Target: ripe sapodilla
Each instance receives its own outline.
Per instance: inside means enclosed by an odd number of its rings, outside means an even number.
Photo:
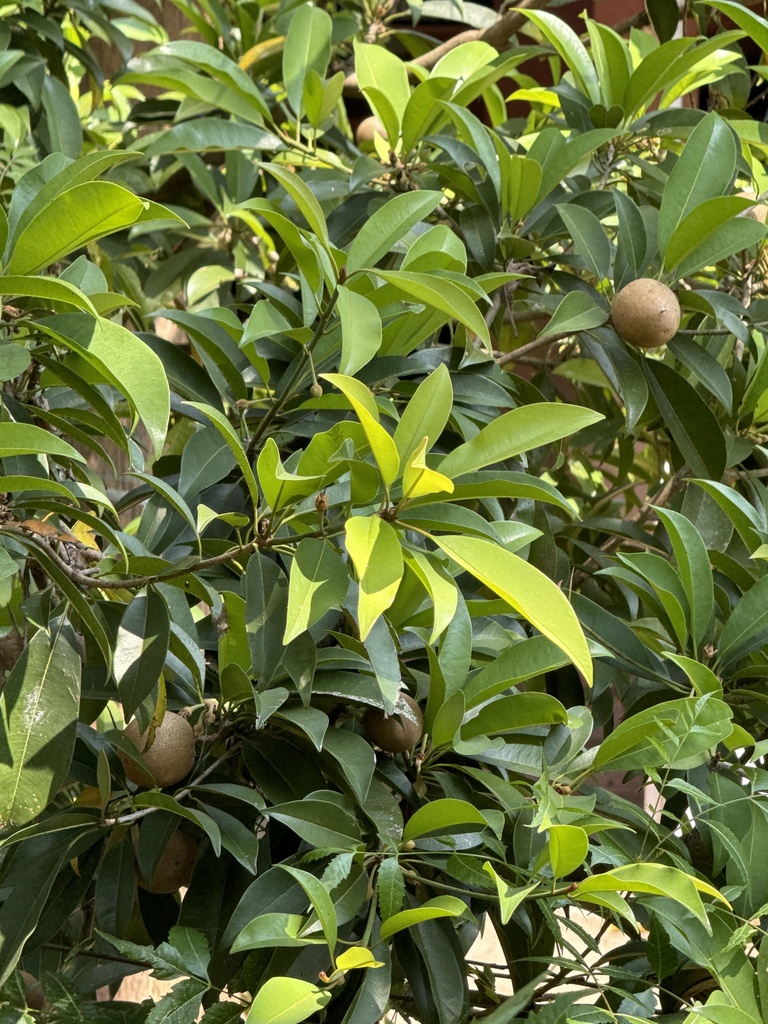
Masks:
[[[132,720],[122,734],[134,744],[154,777],[154,781],[138,764],[122,751],[117,751],[127,778],[138,786],[150,788],[156,785],[162,788],[178,782],[188,774],[195,762],[195,739],[193,729],[184,717],[167,711],[161,723],[156,729],[152,745],[145,750],[148,737],[148,731],[140,735],[137,720]]]
[[[674,293],[663,283],[654,279],[640,278],[629,283],[619,291],[614,300],[611,313],[614,328],[625,342],[638,348],[657,348],[671,340],[679,328],[681,316],[680,305]]]
[[[197,857],[197,844],[193,837],[177,829],[171,837],[158,861],[151,879],[147,881],[139,875],[138,882],[141,887],[150,892],[158,894],[167,894],[177,892],[180,887],[189,885]]]
[[[382,750],[392,753],[400,753],[412,749],[422,736],[423,726],[423,716],[418,704],[409,695],[402,693],[398,696],[407,704],[414,717],[415,721],[403,714],[395,713],[387,717],[381,709],[369,708],[362,719],[363,728],[368,738]]]
[[[371,115],[360,122],[355,133],[355,140],[359,148],[364,152],[375,152],[375,144],[374,140],[376,135],[387,140],[387,133],[385,128],[375,115]]]

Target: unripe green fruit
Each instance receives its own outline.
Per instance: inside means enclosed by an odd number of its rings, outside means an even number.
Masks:
[[[679,328],[681,317],[680,305],[674,293],[663,283],[654,279],[640,278],[628,284],[618,292],[613,303],[611,315],[614,328],[625,342],[636,347],[650,349],[660,347],[672,339]]]
[[[134,718],[124,730],[124,736],[132,742],[143,756],[148,769],[152,772],[155,781],[135,762],[118,749],[118,755],[124,767],[126,778],[140,787],[151,788],[156,784],[161,788],[172,785],[186,776],[193,766],[195,759],[195,739],[193,730],[187,719],[168,711],[155,731],[154,740],[150,748],[145,750],[149,731],[139,735],[139,726]]]
[[[387,717],[382,710],[371,708],[367,710],[362,720],[363,729],[370,740],[383,750],[392,753],[400,753],[412,749],[420,740],[423,730],[423,716],[418,704],[408,695],[401,692],[400,696],[410,709],[416,721],[397,713]]]
[[[310,393],[313,398],[320,398],[323,394],[323,388],[319,383],[315,382],[310,387]]]

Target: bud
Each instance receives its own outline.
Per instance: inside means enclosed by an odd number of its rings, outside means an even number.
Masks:
[[[318,494],[315,499],[315,506],[318,513],[324,513],[328,510],[329,504],[326,492],[323,491]]]
[[[314,382],[310,388],[310,393],[313,398],[318,398],[322,396],[323,392],[323,388],[318,382]]]

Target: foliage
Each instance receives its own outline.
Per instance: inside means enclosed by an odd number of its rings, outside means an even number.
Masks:
[[[540,3],[493,20],[474,3],[446,10],[474,26],[474,37],[436,56],[422,25],[435,0],[410,5],[410,22],[386,7],[175,0],[193,32],[173,42],[143,6],[117,1],[13,9],[0,34],[3,147],[0,546],[0,981],[5,1021],[186,1022],[268,1024],[371,1024],[391,1011],[424,1023],[658,1019],[736,1024],[766,1020],[768,757],[768,490],[768,303],[763,246],[768,128],[749,114],[749,88],[768,72],[743,57],[745,38],[768,52],[768,21],[729,0],[695,6],[701,36],[674,38],[677,4],[648,4],[657,36],[634,27],[627,38],[585,17],[583,39]],[[609,323],[614,293],[642,275],[672,284],[682,305],[682,328],[668,346],[648,354],[624,345]],[[195,768],[179,785],[139,790],[124,777],[123,760],[145,761],[121,731],[132,718],[151,735],[168,710],[185,714],[197,735]],[[393,756],[373,747],[362,726],[366,710],[408,714],[400,690],[419,701],[426,731],[414,750]],[[144,888],[177,828],[199,844],[194,874],[184,894],[155,894]],[[146,967],[174,988],[155,1004],[94,1003],[96,991]],[[361,97],[383,126],[372,153],[357,147],[349,113]],[[657,785],[654,805],[638,806],[609,788],[622,775]],[[466,957],[481,929],[498,936],[504,963],[490,966]],[[23,969],[41,980],[46,1005],[26,1010]],[[708,113],[687,103],[705,85],[721,105]],[[549,61],[554,85],[537,84],[530,61]],[[573,911],[603,918],[597,939]],[[611,950],[600,941],[610,926],[621,939]]]

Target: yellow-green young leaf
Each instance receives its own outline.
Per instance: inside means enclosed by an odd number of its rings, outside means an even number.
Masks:
[[[280,455],[279,449],[274,439],[269,437],[257,459],[257,475],[263,494],[273,513],[299,499],[306,497],[321,486],[323,477],[319,476],[301,476],[285,470]]]
[[[25,275],[27,276],[0,276],[0,294],[8,296],[21,296],[42,299],[45,305],[56,303],[75,307],[88,312],[95,317],[98,313],[91,300],[75,286],[64,280],[41,276]]]
[[[354,517],[346,523],[346,546],[359,581],[358,623],[361,640],[365,640],[378,617],[393,603],[404,572],[403,553],[397,533],[389,523],[375,515],[367,517]]]
[[[299,884],[307,896],[320,923],[333,961],[337,939],[338,924],[336,910],[327,888],[319,878],[307,871],[283,863],[281,867],[291,875]]]
[[[447,628],[454,617],[458,602],[458,589],[451,576],[435,557],[423,551],[414,549],[404,551],[405,561],[413,571],[429,595],[433,611],[433,626],[429,641],[430,645],[434,644]]]
[[[390,486],[398,476],[400,465],[400,460],[394,440],[379,423],[379,414],[373,396],[366,386],[352,377],[340,374],[322,374],[322,378],[326,380],[341,391],[349,401],[360,421],[386,487]]]
[[[554,825],[549,828],[548,834],[550,859],[554,878],[558,879],[568,875],[579,867],[585,860],[588,850],[588,837],[585,831],[580,827],[568,825]]]
[[[664,896],[674,900],[687,908],[708,928],[708,922],[700,894],[703,893],[721,901],[730,908],[730,903],[716,888],[694,876],[669,866],[655,863],[641,863],[628,865],[587,878],[579,883],[571,898],[578,899],[581,893],[587,894],[616,891],[624,891]]]
[[[537,569],[516,555],[485,539],[473,537],[458,536],[454,537],[433,537],[434,542],[455,561],[498,595],[565,653],[584,677],[588,685],[592,685],[593,673],[591,657],[582,629],[569,602],[558,586]]]
[[[385,47],[355,41],[354,46],[355,68],[360,89],[376,88],[387,97],[401,121],[411,93],[406,67],[402,60]]]
[[[490,346],[489,328],[470,294],[450,279],[431,274],[407,271],[392,271],[376,270],[377,275],[419,302],[447,314],[461,323],[483,341],[486,346]]]
[[[416,908],[399,912],[386,920],[381,926],[380,937],[382,941],[403,930],[428,920],[445,917],[454,917],[461,916],[467,909],[467,904],[456,897],[450,896],[441,896],[430,900]]]
[[[344,971],[356,969],[377,968],[384,966],[383,962],[377,961],[370,950],[364,947],[354,946],[346,950],[339,955],[336,960],[337,971]]]
[[[484,427],[469,441],[450,452],[440,463],[440,471],[453,479],[465,474],[513,457],[523,452],[560,439],[602,419],[602,414],[576,406],[547,402],[521,406],[502,415]]]
[[[405,467],[403,478],[403,499],[409,499],[442,492],[452,493],[454,489],[454,483],[445,475],[429,468],[426,463],[426,453],[429,439],[425,436],[420,444],[410,457]]]
[[[508,923],[515,910],[536,887],[535,884],[520,888],[516,888],[510,885],[496,872],[490,862],[485,862],[483,868],[492,878],[496,886],[499,899],[502,925]]]
[[[298,1024],[326,1006],[332,997],[332,992],[304,980],[288,977],[270,977],[259,989],[254,998],[246,1018],[246,1024]]]
[[[428,439],[428,448],[432,448],[442,433],[449,418],[453,402],[453,390],[449,370],[443,363],[419,384],[403,412],[394,434],[394,440],[401,460],[406,459],[425,435]]]

